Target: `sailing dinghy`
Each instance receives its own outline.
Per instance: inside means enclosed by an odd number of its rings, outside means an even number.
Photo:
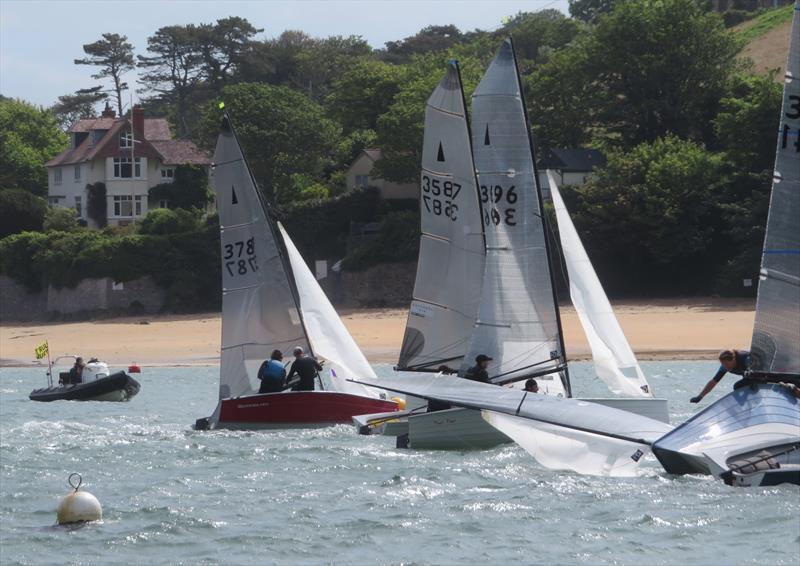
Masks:
[[[435,371],[439,366],[456,364],[461,376],[479,353],[493,357],[490,380],[496,385],[519,384],[525,379],[536,378],[542,393],[564,397],[572,396],[555,287],[552,264],[533,147],[512,41],[505,41],[473,95],[471,138],[480,206],[459,210],[458,222],[465,227],[462,233],[475,234],[470,251],[448,239],[450,254],[436,257],[426,243],[430,236],[425,223],[437,217],[427,204],[426,175],[441,150],[444,133],[432,101],[441,99],[438,88],[432,97],[426,112],[421,211],[423,226],[415,292],[397,371]],[[556,189],[556,207],[564,253],[569,270],[572,298],[591,344],[598,376],[617,394],[627,397],[590,400],[668,421],[666,400],[654,398],[606,297]],[[392,425],[393,434],[407,433],[408,444],[415,448],[482,448],[510,441],[508,436],[488,426],[476,411],[455,409],[409,415],[407,431]],[[445,333],[437,332],[443,310],[428,307],[421,324],[418,313],[420,283],[430,283],[443,297],[469,297],[456,320],[451,315]],[[470,146],[460,82],[454,85],[455,77],[446,83],[452,86],[448,119],[461,122],[456,141],[465,153]],[[473,271],[452,280],[442,276],[452,258],[470,256]],[[387,423],[383,415],[362,415],[353,421],[362,433],[372,432],[371,424]],[[435,354],[422,359],[413,356],[415,346],[435,342],[446,347],[428,349]],[[464,157],[459,164],[466,168],[469,161]],[[474,250],[480,240],[484,250]],[[476,237],[482,227],[483,239]]]
[[[222,313],[222,336],[219,401],[212,416],[197,421],[196,428],[295,428],[318,427],[350,422],[353,415],[369,412],[389,412],[398,410],[396,403],[382,399],[375,390],[346,381],[355,377],[375,379],[375,373],[351,337],[282,226],[275,221],[253,178],[233,128],[226,115],[215,148],[213,176],[221,231]],[[299,345],[311,355],[321,356],[332,370],[323,390],[258,394],[257,372],[261,364],[275,349],[287,352]]]
[[[751,367],[747,375],[755,384],[751,387],[743,387],[727,395],[702,411],[655,443],[653,451],[669,473],[712,473],[732,485],[773,485],[786,482],[800,484],[800,399],[794,387],[800,386],[800,222],[800,63],[800,4],[794,10],[772,189],[763,252],[751,349]]]

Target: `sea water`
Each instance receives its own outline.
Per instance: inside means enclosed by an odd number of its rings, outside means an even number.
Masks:
[[[484,451],[407,451],[394,448],[394,438],[357,436],[351,426],[274,432],[193,431],[190,424],[214,411],[219,373],[216,367],[148,368],[138,377],[143,389],[130,403],[30,402],[27,393],[45,383],[42,369],[0,368],[0,562],[4,564],[427,564],[431,563],[654,564],[797,564],[800,556],[800,488],[795,486],[737,489],[705,476],[669,477],[651,460],[636,478],[592,477],[544,469],[513,443]],[[657,394],[669,398],[673,423],[681,422],[699,408],[689,403],[717,368],[709,362],[655,362],[642,364]],[[103,503],[103,521],[78,528],[54,527],[57,501],[70,490],[65,482],[72,471],[83,475],[84,487]],[[577,395],[602,395],[605,389],[592,375],[590,364],[573,364],[572,378]],[[728,376],[702,405],[706,405],[729,390],[734,379]],[[390,375],[390,366],[378,366],[379,374]]]

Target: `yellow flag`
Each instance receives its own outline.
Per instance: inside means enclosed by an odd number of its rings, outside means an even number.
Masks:
[[[37,360],[42,359],[48,355],[49,351],[48,345],[47,341],[40,345],[35,348],[35,355]]]

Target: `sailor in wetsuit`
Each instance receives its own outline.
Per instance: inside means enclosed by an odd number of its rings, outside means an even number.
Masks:
[[[312,357],[304,355],[303,347],[297,346],[293,351],[295,358],[288,375],[289,381],[296,373],[299,377],[299,383],[292,388],[293,391],[312,391],[315,389],[314,380],[318,373],[323,369],[321,364]]]
[[[483,354],[479,354],[475,359],[476,365],[468,369],[463,376],[464,378],[485,383],[490,383],[487,369],[488,367],[488,363],[494,359]]]
[[[270,359],[263,362],[257,374],[258,378],[261,382],[259,393],[270,393],[279,392],[283,390],[285,386],[286,371],[282,362],[283,356],[281,351],[276,349],[271,354]]]
[[[74,366],[70,370],[66,382],[61,381],[63,385],[76,385],[82,383],[82,374],[85,364],[82,357],[77,357]]]
[[[726,350],[720,353],[719,358],[721,365],[714,377],[707,383],[701,393],[697,396],[691,398],[690,403],[699,403],[719,382],[725,374],[729,372],[743,377],[750,364],[750,352],[745,350]],[[733,390],[752,384],[752,380],[744,378],[733,384]]]

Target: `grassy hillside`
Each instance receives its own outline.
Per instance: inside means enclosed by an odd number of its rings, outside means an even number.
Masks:
[[[779,8],[767,11],[752,20],[743,23],[732,29],[736,34],[747,42],[741,54],[753,62],[755,71],[760,73],[780,69],[775,79],[782,82],[788,51],[792,17],[794,9],[794,5],[787,5]]]

